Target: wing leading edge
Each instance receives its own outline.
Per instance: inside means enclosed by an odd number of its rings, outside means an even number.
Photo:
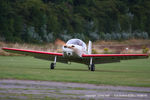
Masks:
[[[92,59],[93,57],[93,63],[95,64],[110,63],[116,62],[120,62],[120,60],[135,59],[139,59],[148,58],[148,54],[83,54],[82,57],[75,58],[71,57],[73,58],[69,58],[70,61],[72,62],[83,63],[88,65],[91,57]],[[63,54],[61,53],[45,52],[41,51],[27,50],[20,49],[10,48],[1,48],[4,50],[8,52],[16,53],[21,54],[23,54],[35,57],[36,58],[47,60],[49,60],[53,61],[55,57],[56,56],[57,56],[57,60],[58,62],[67,63],[68,61],[69,60],[67,58],[63,57]]]
[[[48,52],[39,51],[29,50],[20,49],[12,48],[7,48],[6,47],[2,48],[2,49],[9,52],[23,54],[27,55],[38,54],[44,54],[49,55],[60,56],[64,55],[62,53],[58,53]]]
[[[137,59],[142,59],[150,57],[147,55],[149,54],[83,54],[82,57],[86,59],[90,59],[91,57],[95,60],[92,61],[96,64],[107,63],[117,62],[120,62],[120,60]]]
[[[137,57],[148,57],[148,54],[83,54],[82,57],[134,57],[132,56]]]
[[[11,53],[15,53],[22,54],[35,57],[35,58],[47,60],[54,61],[55,57],[56,56],[57,56],[57,60],[58,62],[67,63],[66,59],[63,58],[63,54],[61,53],[47,52],[40,51],[28,50],[21,49],[11,48],[7,48],[6,47],[2,48],[3,50]]]

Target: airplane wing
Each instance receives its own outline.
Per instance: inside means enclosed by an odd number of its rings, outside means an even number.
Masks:
[[[139,59],[148,58],[148,55],[146,54],[83,54],[82,57],[75,57],[75,58],[73,57],[69,58],[70,63],[71,62],[74,62],[81,63],[89,65],[90,59],[91,58],[93,59],[93,63],[95,64],[110,63],[116,62],[120,62],[120,60],[135,59]],[[36,58],[47,60],[54,61],[55,56],[57,56],[57,62],[65,63],[69,62],[68,61],[68,58],[63,57],[63,54],[61,53],[45,52],[41,51],[27,50],[20,49],[10,48],[1,48],[4,50],[8,52],[16,53],[21,54],[23,54],[35,57]]]
[[[148,54],[84,54],[82,55],[83,59],[88,60],[90,60],[91,56],[93,60],[94,65],[95,64],[108,63],[116,62],[120,62],[120,60],[136,59],[139,59],[148,58]]]
[[[1,49],[3,49],[3,50],[8,52],[22,54],[32,56],[36,58],[47,60],[55,61],[54,60],[55,56],[57,56],[57,60],[58,62],[67,63],[65,59],[64,60],[62,56],[64,55],[61,53],[47,52],[40,51],[28,50],[21,49],[11,48],[7,48],[5,47]]]

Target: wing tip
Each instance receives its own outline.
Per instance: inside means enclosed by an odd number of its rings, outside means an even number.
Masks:
[[[4,50],[8,48],[7,47],[3,47],[0,49]]]
[[[82,57],[108,57],[121,56],[145,56],[147,59],[150,55],[148,54],[83,54]]]
[[[3,47],[0,49],[5,50],[11,50],[16,48],[13,48]]]
[[[15,51],[26,52],[33,53],[46,54],[50,55],[63,56],[63,54],[62,53],[48,52],[40,51],[32,50],[18,49],[14,48],[2,47],[3,50],[10,51]]]

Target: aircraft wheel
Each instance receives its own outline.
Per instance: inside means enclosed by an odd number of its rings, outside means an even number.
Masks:
[[[95,71],[95,65],[93,63],[91,66],[91,70],[90,68],[91,71]]]
[[[90,71],[91,68],[89,64],[88,68]]]
[[[55,65],[54,63],[51,63],[50,69],[54,69]]]

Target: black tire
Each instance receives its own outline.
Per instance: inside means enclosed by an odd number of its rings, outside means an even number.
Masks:
[[[88,66],[88,70],[92,69],[91,68],[89,64]]]
[[[95,71],[95,65],[93,63],[91,66],[91,70],[90,68],[91,71]]]
[[[50,69],[54,69],[55,66],[54,65],[56,64],[52,63],[51,64]]]

